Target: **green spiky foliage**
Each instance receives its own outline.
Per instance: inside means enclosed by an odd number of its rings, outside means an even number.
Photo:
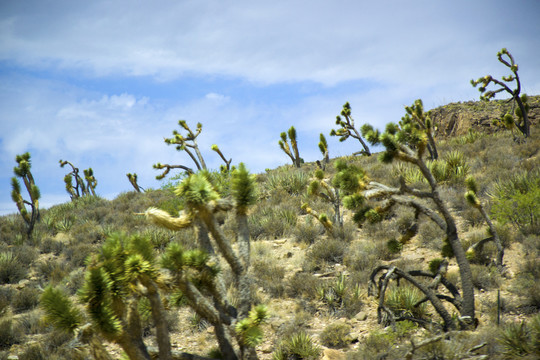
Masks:
[[[278,143],[280,147],[290,158],[292,162],[295,167],[300,168],[303,161],[300,157],[298,149],[297,136],[296,129],[292,126],[287,132],[282,132],[280,135],[281,141],[280,139]],[[288,144],[290,140],[290,145]]]
[[[141,324],[140,305],[143,300],[150,305],[153,319],[156,326],[156,336],[158,344],[158,355],[160,359],[171,359],[171,347],[163,303],[160,293],[164,290],[169,290],[159,269],[152,245],[148,237],[115,233],[107,238],[98,254],[94,254],[87,262],[87,268],[83,285],[78,293],[78,299],[84,307],[84,311],[72,302],[67,294],[59,288],[47,287],[40,298],[40,304],[46,315],[47,320],[59,329],[69,333],[90,345],[94,357],[98,359],[110,359],[111,357],[103,346],[103,339],[116,343],[123,349],[130,359],[147,360],[151,358],[148,350],[143,341],[143,328]]]
[[[35,224],[39,219],[39,199],[41,196],[40,191],[34,180],[31,170],[31,156],[29,152],[16,156],[15,161],[17,162],[17,166],[13,170],[15,175],[11,180],[11,184],[12,188],[11,197],[15,203],[26,225],[26,231],[28,236],[30,236],[33,230]],[[20,178],[24,184],[30,198],[28,201],[24,199],[21,193],[21,186],[18,178]],[[30,210],[26,209],[29,205]]]
[[[361,143],[363,150],[354,153],[355,156],[359,154],[369,156],[371,155],[370,149],[362,137],[359,132],[355,127],[355,122],[351,115],[351,107],[348,101],[343,106],[341,114],[336,117],[336,124],[340,127],[337,129],[332,129],[329,136],[338,136],[341,143],[346,140],[350,137],[357,139]]]
[[[415,211],[415,219],[421,214],[433,221],[446,233],[446,238],[459,266],[463,301],[458,307],[465,324],[473,325],[475,321],[474,288],[472,280],[472,275],[469,262],[461,243],[454,218],[441,198],[436,178],[424,160],[425,155],[429,142],[425,129],[412,127],[403,128],[398,125],[390,123],[382,134],[371,127],[365,127],[365,132],[370,142],[374,144],[382,144],[386,150],[379,155],[379,160],[385,163],[398,162],[410,164],[418,169],[429,185],[429,190],[427,191],[417,189],[408,184],[402,176],[400,180],[400,186],[396,188],[373,182],[368,185],[368,190],[363,193],[368,199],[379,202],[381,208],[387,208],[397,204],[412,207]]]
[[[180,290],[189,306],[202,318],[212,324],[221,352],[226,359],[255,358],[254,346],[259,342],[262,335],[259,325],[264,319],[262,308],[256,307],[250,312],[252,306],[251,281],[248,271],[250,264],[249,254],[250,250],[250,242],[247,215],[249,207],[257,200],[254,176],[249,173],[242,162],[230,175],[230,198],[223,198],[204,171],[187,176],[175,189],[175,194],[183,199],[186,206],[184,211],[178,219],[167,216],[162,216],[153,208],[146,212],[149,218],[159,225],[167,227],[167,221],[174,225],[179,222],[183,225],[170,228],[177,230],[199,223],[209,232],[213,241],[210,245],[223,258],[232,271],[239,298],[237,308],[229,303],[215,256],[201,250],[186,251],[177,244],[170,244],[162,259],[162,266],[168,270],[172,276],[172,286]],[[232,239],[226,236],[218,223],[215,215],[216,211],[232,211],[236,214],[238,251],[232,249]],[[206,233],[198,231],[199,243],[202,243],[200,237]]]
[[[126,175],[129,181],[134,188],[136,192],[139,192],[144,191],[144,187],[143,189],[138,183],[138,177],[136,173],[127,173]]]
[[[81,326],[84,320],[82,311],[73,304],[67,295],[60,290],[49,285],[44,290],[40,298],[40,302],[41,306],[44,310],[47,322],[51,323],[56,327],[72,334],[79,326]]]
[[[465,182],[466,184],[467,190],[464,196],[469,204],[480,212],[489,229],[490,236],[474,244],[468,249],[466,253],[469,259],[475,258],[477,253],[481,252],[481,250],[485,243],[492,241],[494,242],[497,249],[497,254],[495,264],[501,272],[503,269],[504,248],[495,227],[478,196],[478,186],[474,178],[468,177]]]
[[[342,212],[341,208],[344,204],[346,208],[356,212],[360,211],[364,204],[363,197],[359,192],[365,188],[366,176],[364,170],[341,159],[335,162],[334,166],[337,171],[332,179],[326,179],[324,171],[321,169],[316,170],[307,190],[308,197],[318,197],[332,205],[334,213],[331,221],[327,214],[319,214],[306,203],[301,207],[305,212],[319,221],[330,235],[334,237],[343,235],[342,231],[335,231],[336,225],[339,230],[343,228]]]
[[[71,163],[71,162],[63,160],[59,160],[60,167],[62,168],[66,165],[70,166],[72,171],[65,175],[64,180],[66,186],[66,190],[70,195],[72,201],[80,197],[89,195],[96,196],[95,189],[97,186],[97,180],[94,175],[92,168],[90,168],[83,170],[84,180],[79,174],[80,170]]]
[[[472,86],[476,88],[479,84],[480,99],[484,101],[488,101],[494,98],[498,93],[505,92],[511,97],[511,99],[517,106],[513,112],[515,114],[509,113],[505,114],[500,121],[495,122],[499,125],[511,129],[515,127],[526,137],[530,137],[530,122],[528,116],[529,106],[526,94],[521,94],[521,82],[518,73],[518,67],[513,57],[507,49],[503,48],[497,54],[498,61],[508,68],[512,74],[507,76],[503,76],[501,80],[495,78],[491,75],[487,75],[471,81]],[[495,90],[486,90],[492,84],[495,86]],[[516,88],[512,89],[513,85]]]
[[[410,106],[405,106],[406,113],[399,123],[402,131],[409,133],[415,129],[423,131],[426,135],[428,140],[427,148],[430,155],[430,159],[434,160],[438,159],[438,153],[433,135],[434,125],[430,116],[429,112],[425,113],[422,99],[418,99]]]
[[[326,170],[326,167],[329,162],[329,157],[328,144],[326,139],[323,133],[320,133],[320,140],[318,144],[319,149],[323,157],[320,161],[318,159],[317,163],[320,169],[324,171]]]

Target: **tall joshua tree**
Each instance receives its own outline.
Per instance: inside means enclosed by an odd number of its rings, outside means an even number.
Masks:
[[[27,235],[30,236],[33,230],[35,223],[39,218],[39,203],[40,193],[39,189],[35,183],[33,176],[30,170],[31,166],[30,153],[26,152],[25,154],[17,155],[15,159],[18,165],[13,169],[15,176],[11,180],[12,189],[11,196],[17,206],[18,210],[26,224],[27,230]],[[21,188],[18,178],[21,178],[30,197],[30,201],[23,199],[21,192]],[[30,206],[30,212],[27,210],[26,205]]]
[[[511,113],[505,114],[502,120],[503,124],[508,127],[516,126],[525,137],[530,137],[530,122],[528,116],[529,106],[526,94],[520,95],[521,91],[521,82],[518,73],[518,67],[513,57],[507,49],[503,48],[497,54],[498,61],[508,68],[512,74],[507,76],[503,76],[501,80],[495,78],[491,75],[487,75],[476,80],[470,80],[473,87],[480,85],[479,90],[481,94],[480,99],[485,101],[489,101],[499,93],[504,92],[511,96],[510,100],[515,102],[518,106],[515,110],[517,121]],[[497,88],[487,91],[487,88],[492,82]],[[510,87],[512,82],[515,82],[515,90]]]
[[[232,200],[222,199],[203,173],[192,174],[179,185],[175,193],[186,200],[186,210],[179,218],[172,218],[158,209],[149,209],[146,214],[150,221],[173,230],[177,230],[195,224],[197,220],[202,222],[214,241],[214,247],[231,269],[238,287],[239,299],[238,310],[228,303],[222,283],[218,280],[212,282],[211,286],[203,292],[197,289],[186,273],[181,271],[175,263],[182,261],[174,247],[167,251],[164,265],[174,276],[175,282],[185,296],[195,312],[212,324],[222,352],[226,359],[251,358],[256,357],[252,347],[260,340],[259,325],[265,316],[265,309],[258,307],[250,314],[251,303],[250,282],[248,271],[250,262],[249,257],[250,240],[247,219],[247,209],[256,201],[254,180],[242,163],[232,173]],[[214,214],[217,210],[234,210],[236,219],[238,242],[238,254],[231,247],[232,240],[223,233]],[[237,341],[238,349],[232,344],[235,337]]]
[[[298,149],[297,136],[296,130],[293,125],[287,132],[282,132],[280,135],[281,140],[278,142],[280,147],[290,158],[292,162],[295,167],[300,168],[303,160],[300,157]],[[290,140],[290,145],[288,144]]]
[[[359,132],[355,127],[355,122],[351,115],[351,108],[349,102],[346,102],[343,106],[343,108],[341,112],[341,116],[338,115],[336,118],[336,125],[341,127],[337,129],[332,129],[330,133],[331,136],[340,136],[339,141],[342,142],[346,140],[350,137],[357,139],[361,144],[364,150],[357,152],[355,152],[354,155],[362,154],[363,155],[370,156],[371,154],[369,147],[363,139]]]
[[[390,163],[396,161],[412,164],[418,168],[429,185],[429,191],[423,191],[411,187],[401,178],[399,188],[394,188],[378,183],[372,182],[368,185],[368,189],[364,194],[366,198],[384,200],[386,204],[396,203],[414,208],[418,212],[426,216],[437,224],[446,234],[446,239],[452,250],[459,267],[461,282],[462,296],[457,294],[458,300],[452,302],[458,309],[461,315],[461,321],[464,326],[469,326],[475,323],[474,289],[470,265],[460,240],[455,221],[448,208],[441,198],[437,181],[423,159],[429,143],[425,129],[420,128],[404,129],[397,125],[390,122],[382,135],[369,126],[364,129],[368,141],[373,144],[381,144],[386,148],[379,158],[383,163]],[[424,293],[436,308],[445,321],[445,329],[454,327],[451,317],[442,305],[439,298],[430,291]],[[425,205],[424,200],[429,201],[433,206]]]

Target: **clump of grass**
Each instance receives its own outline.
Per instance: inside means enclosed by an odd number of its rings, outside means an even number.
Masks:
[[[33,309],[37,307],[39,303],[39,298],[40,292],[37,288],[29,286],[25,286],[25,287],[15,293],[12,299],[11,304],[12,307],[15,312],[20,312],[27,311]]]
[[[329,264],[341,263],[342,261],[348,245],[342,239],[328,238],[317,242],[311,246],[306,255],[304,266],[305,270],[309,271],[318,270]]]
[[[500,331],[498,340],[504,350],[505,355],[512,357],[524,357],[528,355],[536,356],[540,356],[540,315],[535,315],[528,324],[524,321],[518,323],[516,322],[511,322],[504,325]]]
[[[417,306],[414,305],[424,298],[424,295],[415,287],[408,285],[403,285],[401,286],[392,286],[388,291],[386,295],[386,306],[393,311],[396,316],[409,316],[417,318],[424,318],[427,314],[427,307],[425,302]]]
[[[305,217],[305,220],[298,223],[297,224],[293,231],[293,235],[296,242],[308,244],[312,244],[316,242],[324,232],[324,228],[318,223],[314,222],[312,217]]]
[[[336,322],[326,326],[319,336],[319,338],[322,344],[328,347],[335,348],[342,348],[347,346],[352,340],[350,336],[351,326],[343,322]]]
[[[472,280],[475,287],[480,290],[488,290],[498,288],[501,280],[499,271],[493,266],[485,266],[481,265],[471,264]]]
[[[273,352],[272,356],[273,360],[303,359],[306,360],[314,360],[319,358],[321,350],[318,346],[314,344],[312,337],[305,332],[301,331],[288,337],[281,341],[281,342],[277,349]]]
[[[23,329],[17,321],[16,322],[10,314],[1,318],[0,319],[0,350],[9,349],[12,345],[22,343],[24,339],[25,335]]]
[[[28,265],[22,262],[15,256],[13,252],[9,251],[4,252],[0,253],[0,283],[9,284],[16,283],[25,278],[28,272]]]
[[[285,274],[285,268],[275,263],[274,259],[270,258],[261,258],[263,259],[258,259],[252,262],[252,268],[257,285],[263,287],[265,291],[273,297],[281,297],[285,291],[285,284],[283,281]]]

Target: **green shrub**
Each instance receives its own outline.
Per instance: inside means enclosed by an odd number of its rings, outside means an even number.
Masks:
[[[511,322],[504,325],[500,331],[498,341],[503,347],[505,354],[512,357],[523,357],[527,355],[540,356],[540,314],[537,314],[527,323],[523,321],[519,323],[515,322]]]
[[[485,266],[481,265],[471,264],[472,279],[475,287],[480,290],[489,290],[499,288],[501,279],[499,271],[497,270],[495,266]]]
[[[402,285],[400,286],[392,286],[387,290],[385,303],[388,308],[393,311],[396,316],[411,316],[417,318],[422,318],[426,316],[427,312],[427,307],[425,302],[418,306],[414,305],[424,298],[424,295],[416,288],[410,285]]]
[[[275,263],[274,259],[270,258],[265,258],[252,261],[252,266],[253,272],[257,285],[263,287],[265,291],[269,293],[273,297],[281,297],[285,291],[285,283],[282,281],[285,276],[285,268]]]
[[[351,330],[351,326],[345,323],[341,322],[336,322],[326,326],[319,336],[320,340],[322,344],[328,347],[337,348],[342,348],[347,346],[351,341],[350,334]]]
[[[8,284],[12,283],[16,283],[25,278],[28,272],[28,264],[21,262],[11,251],[8,251],[0,253],[0,283]]]
[[[7,349],[15,344],[21,343],[24,339],[24,332],[21,326],[10,316],[6,316],[0,319],[0,350]]]
[[[37,288],[29,286],[25,286],[25,287],[15,293],[12,299],[11,304],[13,310],[17,312],[21,312],[29,310],[34,308],[38,306],[39,302],[39,298],[40,292]]]
[[[325,265],[337,263],[341,263],[348,245],[340,239],[328,238],[319,241],[312,245],[307,252],[304,266],[307,271],[313,270],[322,269]]]
[[[273,360],[303,359],[306,360],[314,360],[318,359],[321,351],[321,349],[313,343],[312,337],[303,331],[292,335],[281,342],[277,349],[273,352],[272,356]]]
[[[300,195],[304,193],[309,181],[309,177],[304,171],[298,170],[293,171],[281,172],[273,173],[269,174],[264,185],[265,189],[271,192],[275,192],[277,190],[284,190],[287,194],[291,195],[296,196]]]
[[[316,223],[314,222],[312,217],[310,216],[305,218],[305,220],[297,224],[293,231],[293,235],[296,242],[308,244],[313,244],[324,232],[324,228],[318,222]]]
[[[493,200],[491,212],[495,219],[504,224],[509,223],[525,233],[538,233],[540,230],[540,170],[516,174],[506,181],[498,181],[491,193]]]

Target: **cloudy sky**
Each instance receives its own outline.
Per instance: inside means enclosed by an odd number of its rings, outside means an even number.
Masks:
[[[32,171],[42,194],[42,207],[70,200],[62,182],[67,169],[59,168],[59,159],[70,160],[82,170],[92,166],[98,181],[97,193],[108,199],[132,188],[124,174],[136,172],[142,187],[159,187],[152,164],[158,162],[193,166],[188,157],[163,142],[184,118],[191,125],[201,122],[204,129],[198,140],[209,167],[218,168],[221,160],[209,148],[217,143],[227,157],[233,157],[233,163],[244,162],[253,173],[290,162],[278,147],[279,133],[294,125],[298,132],[300,153],[308,162],[319,158],[317,145],[319,132],[327,135],[331,156],[347,155],[360,148],[352,139],[343,144],[328,135],[344,102],[350,101],[357,124],[370,123],[380,128],[389,121],[398,121],[404,113],[403,107],[421,97],[427,109],[452,102],[478,99],[478,91],[470,86],[469,80],[489,73],[498,76],[506,74],[495,53],[507,46],[519,65],[525,93],[540,94],[540,1],[532,0],[501,1],[497,0],[431,0],[331,1],[327,0],[219,1],[206,0],[146,1],[0,0],[0,215],[17,211],[10,198],[10,182],[15,155],[28,151],[32,154]]]

